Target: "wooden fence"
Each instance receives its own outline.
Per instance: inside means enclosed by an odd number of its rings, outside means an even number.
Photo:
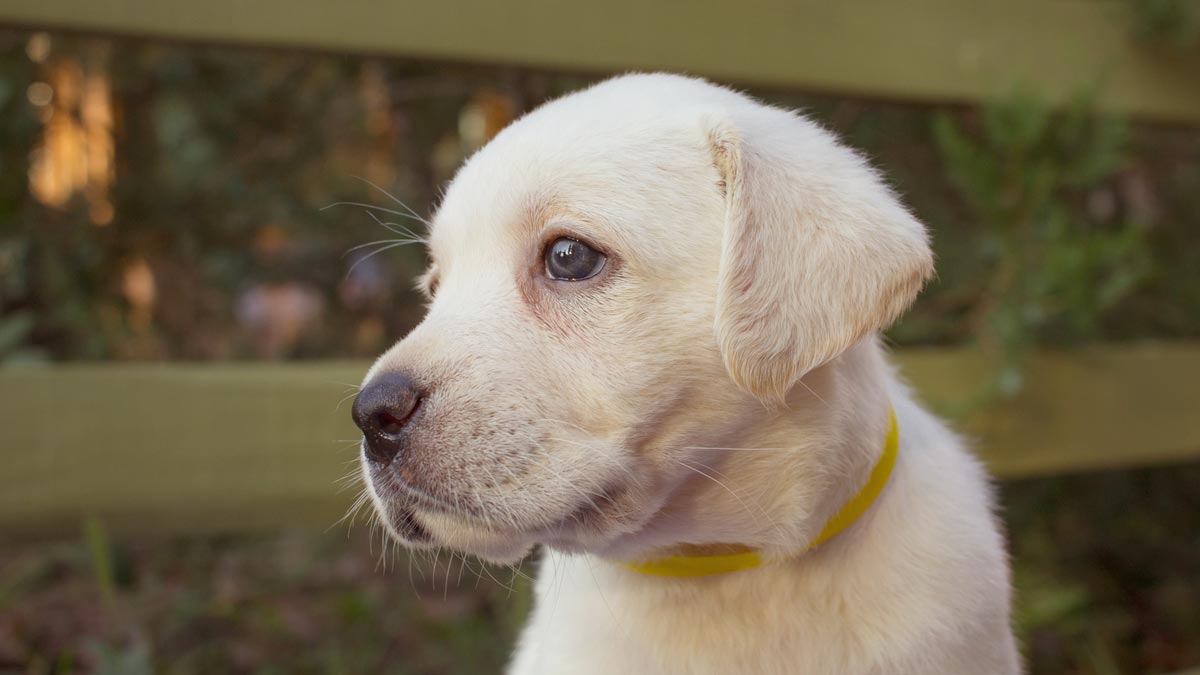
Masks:
[[[1200,49],[1187,50],[1133,40],[1132,3],[1127,0],[925,0],[916,3],[887,0],[754,0],[746,3],[723,0],[607,0],[603,2],[563,2],[559,0],[443,0],[416,2],[374,2],[370,0],[204,0],[5,0],[0,5],[0,23],[262,46],[308,48],[598,72],[646,69],[685,71],[734,82],[769,84],[812,90],[924,101],[977,101],[1005,93],[1015,82],[1030,85],[1052,97],[1072,95],[1084,87],[1102,83],[1102,103],[1118,110],[1155,119],[1200,123]]]
[[[365,0],[206,0],[3,0],[0,24],[265,46],[323,49],[602,72],[630,69],[671,69],[740,82],[920,101],[980,101],[1021,81],[1051,95],[1067,95],[1102,79],[1103,106],[1152,119],[1200,124],[1200,51],[1142,44],[1130,38],[1129,2],[1106,0],[930,0],[926,2],[778,0],[748,2],[639,0],[575,3],[552,0],[450,0],[382,3]],[[117,532],[206,532],[331,525],[348,505],[352,491],[337,493],[336,479],[353,470],[357,439],[344,401],[367,367],[361,363],[78,366],[0,372],[0,536],[49,536],[77,529],[81,518],[98,516]],[[996,473],[1007,478],[1188,460],[1200,457],[1200,345],[1158,345],[1039,355],[1029,367],[1029,383],[1019,399],[981,411],[960,422],[978,441],[979,452]],[[962,400],[987,376],[987,364],[965,349],[900,353],[904,370],[935,409]]]
[[[118,533],[200,533],[331,526],[346,510],[354,490],[338,491],[337,479],[353,470],[358,436],[349,419],[349,396],[368,364],[323,362],[302,364],[76,365],[41,369],[0,371],[0,536],[51,536],[77,532],[82,518],[96,515]],[[1025,393],[1009,403],[987,407],[959,422],[977,440],[978,453],[1000,477],[1010,478],[1185,461],[1200,458],[1200,344],[1177,344],[1120,348],[1098,348],[1063,354],[1042,354],[1032,361]],[[950,406],[976,391],[989,366],[969,350],[915,350],[896,355],[903,371],[934,409]]]

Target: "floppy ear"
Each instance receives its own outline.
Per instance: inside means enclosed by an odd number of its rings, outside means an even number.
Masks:
[[[715,332],[727,368],[737,385],[764,400],[780,401],[805,373],[831,359],[867,335],[887,327],[909,306],[933,270],[932,254],[924,227],[914,219],[862,158],[813,123],[793,113],[748,102],[735,116],[720,116],[708,122],[709,139],[724,188],[727,209],[720,264]]]

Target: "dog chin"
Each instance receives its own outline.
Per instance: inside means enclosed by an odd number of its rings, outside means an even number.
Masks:
[[[391,535],[406,547],[419,550],[445,548],[473,555],[492,563],[511,564],[528,555],[535,546],[542,545],[566,553],[588,553],[604,555],[632,539],[637,540],[647,518],[630,518],[627,514],[631,511],[640,512],[644,509],[632,509],[630,495],[624,486],[615,485],[606,491],[603,505],[589,502],[563,514],[545,514],[546,522],[531,523],[528,528],[514,527],[499,528],[472,515],[419,504],[408,500],[392,501],[376,498],[376,504]],[[655,509],[649,509],[646,516],[654,513]]]
[[[585,531],[566,526],[527,532],[494,530],[469,521],[457,515],[432,511],[423,511],[418,508],[410,511],[400,519],[393,515],[386,519],[390,533],[406,547],[416,550],[446,548],[476,556],[490,563],[504,565],[516,563],[528,555],[536,546],[541,545],[566,553],[600,553],[611,548],[615,540],[624,540],[622,533],[614,534],[589,528]]]
[[[416,509],[412,512],[411,521],[417,524],[423,536],[419,539],[402,535],[397,538],[409,547],[423,549],[444,547],[476,556],[490,563],[505,565],[516,563],[529,554],[536,542],[519,533],[493,531],[465,521],[454,515]]]

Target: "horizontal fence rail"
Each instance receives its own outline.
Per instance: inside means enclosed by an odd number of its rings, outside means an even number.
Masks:
[[[269,365],[253,363],[138,365],[73,365],[24,370],[0,370],[0,536],[43,537],[77,532],[83,518],[98,517],[116,532],[180,534],[252,531],[289,527],[330,527],[346,511],[355,489],[338,491],[337,480],[354,470],[358,435],[349,419],[350,395],[368,366],[355,361]],[[1029,365],[1027,386],[1017,399],[978,410],[957,423],[974,438],[978,454],[1000,478],[1014,478],[1185,461],[1200,458],[1200,344],[1094,348],[1068,354],[1039,354]],[[989,373],[988,363],[970,350],[905,350],[895,356],[904,375],[935,410],[955,406],[976,392]]]
[[[730,81],[926,101],[977,101],[997,96],[1019,82],[1057,99],[1099,83],[1103,84],[1102,103],[1116,110],[1157,119],[1200,123],[1200,50],[1133,41],[1130,3],[1112,0],[928,0],[924,2],[795,0],[722,1],[614,0],[587,3],[552,0],[450,0],[384,3],[367,0],[205,0],[5,0],[0,5],[0,23],[268,46],[298,47],[599,72],[663,69],[700,74]]]

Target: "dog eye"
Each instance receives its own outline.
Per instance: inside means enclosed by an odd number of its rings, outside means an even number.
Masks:
[[[567,281],[577,281],[591,278],[603,270],[607,259],[602,253],[577,240],[565,237],[561,237],[552,242],[545,252],[545,265],[547,274],[551,279]]]

